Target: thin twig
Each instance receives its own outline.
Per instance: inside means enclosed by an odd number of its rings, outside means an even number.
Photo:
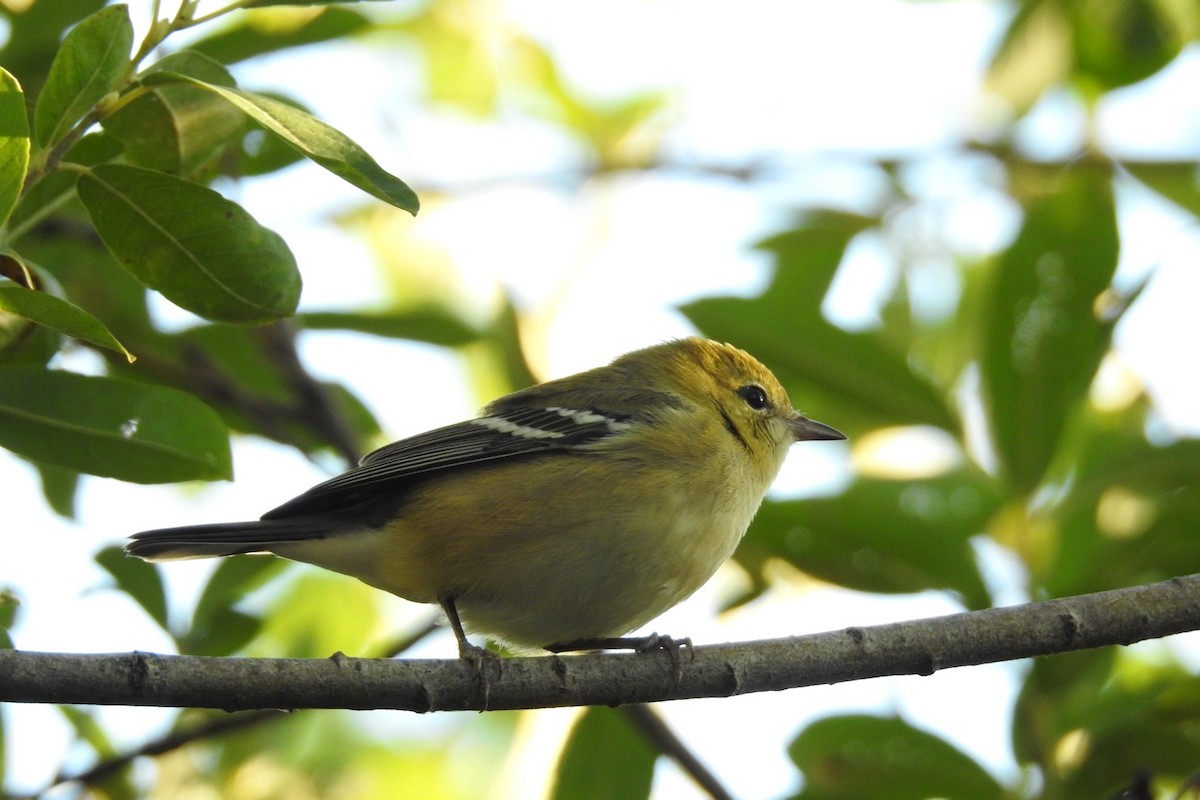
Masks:
[[[627,717],[650,743],[660,752],[671,758],[714,800],[733,800],[733,795],[729,793],[711,772],[669,727],[659,714],[646,704],[635,704],[620,708]]]

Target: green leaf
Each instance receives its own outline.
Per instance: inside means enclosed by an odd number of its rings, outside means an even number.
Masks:
[[[231,64],[265,54],[346,37],[369,28],[371,23],[365,16],[353,10],[340,8],[328,8],[314,17],[296,17],[299,23],[291,27],[279,24],[264,26],[249,15],[239,15],[233,24],[193,44],[192,48],[223,64]]]
[[[114,378],[94,377],[31,367],[0,367],[0,445],[28,458],[69,467],[82,472],[140,483],[160,483],[199,479],[203,480],[228,479],[231,474],[229,443],[225,427],[214,412],[191,395],[175,390]]]
[[[192,176],[215,167],[215,162],[230,150],[238,147],[247,123],[245,116],[219,97],[196,86],[169,84],[147,87],[134,99],[103,120],[104,129],[123,141],[126,160],[134,164],[178,175]],[[147,74],[164,71],[185,74],[213,84],[232,87],[236,82],[223,66],[200,53],[185,50],[168,55],[150,67]]]
[[[6,33],[0,58],[11,73],[16,76],[30,96],[35,96],[45,83],[48,71],[56,54],[62,45],[67,30],[81,20],[107,5],[106,0],[71,0],[71,2],[39,2],[20,4],[0,3],[0,19],[4,20]]]
[[[46,84],[38,98],[34,115],[38,146],[46,147],[62,139],[70,129],[102,99],[117,87],[130,64],[133,30],[126,5],[114,5],[101,10],[81,22],[67,35],[53,61]]]
[[[143,608],[158,625],[165,630],[169,629],[167,601],[164,585],[158,569],[153,565],[140,559],[129,557],[122,548],[115,546],[103,548],[95,557],[95,561],[111,575],[116,583],[116,587],[128,595]]]
[[[1194,33],[1178,14],[1153,0],[1075,0],[1063,5],[1071,17],[1071,31],[1073,35],[1075,70],[1086,75],[1106,90],[1129,85],[1150,77],[1171,62]]]
[[[555,800],[642,800],[649,797],[657,754],[648,744],[645,738],[633,727],[620,709],[604,707],[590,707],[585,710],[572,729],[556,768],[555,783],[551,797]]]
[[[258,616],[237,610],[234,605],[250,592],[268,582],[289,566],[289,561],[265,555],[222,559],[207,582],[193,613],[191,626],[185,635],[177,639],[180,653],[213,656],[228,656],[238,651],[258,635],[263,626],[263,620]]]
[[[875,221],[854,215],[826,212],[812,216],[804,226],[773,237],[759,246],[775,255],[777,271],[766,293],[756,298],[706,298],[687,304],[680,310],[709,337],[732,343],[748,351],[767,364],[794,395],[791,400],[810,415],[843,429],[903,424],[928,424],[957,433],[959,426],[940,391],[914,371],[904,356],[885,345],[876,335],[849,333],[826,322],[819,307],[839,266],[848,242]]]
[[[1155,192],[1196,216],[1200,216],[1200,174],[1194,161],[1175,163],[1156,163],[1136,164],[1126,163],[1122,165],[1132,176]]]
[[[795,796],[801,800],[923,800],[934,797],[949,800],[986,800],[1004,798],[1004,790],[992,776],[967,755],[939,737],[913,727],[901,719],[858,715],[846,715],[818,720],[807,727],[788,747],[790,756],[804,774],[804,790]]]
[[[293,314],[300,295],[301,281],[293,256],[280,236],[258,224],[246,211],[211,189],[168,175],[137,167],[105,164],[80,175],[77,190],[102,240],[117,259],[145,285],[155,289],[180,306],[210,320],[259,324]]]
[[[378,336],[422,341],[444,346],[455,347],[462,346],[480,340],[482,333],[445,308],[431,305],[407,310],[356,313],[350,312],[309,312],[296,315],[297,323],[310,330],[350,330]]]
[[[994,442],[1004,475],[1017,491],[1029,491],[1038,484],[1060,446],[1060,440],[1071,414],[1080,407],[1110,340],[1114,320],[1101,319],[1095,310],[1097,298],[1110,284],[1116,267],[1119,242],[1109,176],[1075,173],[1064,176],[1060,190],[1032,202],[1017,239],[994,266],[994,282],[984,310],[982,329],[985,335],[981,361],[982,388],[989,415]]]
[[[0,66],[0,227],[4,224],[15,206],[24,182],[29,159],[30,142],[24,95],[15,77]]]
[[[204,82],[182,74],[161,72],[145,76],[143,81],[147,86],[159,83],[182,82],[203,88],[227,100],[269,131],[279,136],[308,158],[376,198],[414,214],[418,211],[419,201],[415,193],[402,181],[381,168],[367,152],[339,131],[298,108],[263,95]]]
[[[67,519],[74,519],[76,515],[76,498],[80,475],[77,471],[56,465],[37,461],[36,466],[40,475],[43,497],[54,512]]]
[[[16,595],[5,589],[0,589],[0,649],[13,649],[14,645],[9,633],[16,621],[16,617],[20,607],[20,602]],[[0,744],[0,749],[4,745]]]
[[[1001,502],[994,488],[979,474],[963,472],[925,480],[905,481],[858,479],[841,495],[795,501],[763,503],[735,556],[755,574],[767,560],[780,558],[821,579],[863,591],[907,594],[931,589],[956,591],[968,608],[985,608],[991,603],[968,539],[980,533]]]
[[[30,289],[4,281],[0,281],[0,311],[5,311],[33,321],[48,328],[123,354],[131,363],[136,358],[124,347],[98,319],[71,303],[44,292]]]

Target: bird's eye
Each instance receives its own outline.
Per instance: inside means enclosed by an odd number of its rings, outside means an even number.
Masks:
[[[747,404],[751,408],[755,410],[762,410],[768,407],[769,403],[768,398],[765,391],[762,387],[755,384],[749,384],[738,389],[737,393]]]

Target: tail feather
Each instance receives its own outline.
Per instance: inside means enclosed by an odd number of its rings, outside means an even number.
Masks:
[[[277,520],[195,525],[144,531],[133,535],[125,546],[126,554],[150,561],[163,561],[224,556],[251,553],[269,553],[284,545],[324,538],[328,533],[328,528],[319,528],[310,521]]]

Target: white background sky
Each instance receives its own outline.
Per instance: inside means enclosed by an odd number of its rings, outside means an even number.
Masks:
[[[671,306],[695,296],[761,288],[769,265],[748,246],[783,224],[796,204],[819,196],[857,203],[871,191],[841,157],[858,151],[928,152],[994,125],[998,108],[976,94],[980,77],[1005,21],[994,2],[921,3],[879,0],[830,3],[765,0],[740,4],[629,0],[564,4],[543,0],[513,0],[493,5],[546,43],[573,84],[596,95],[618,97],[643,88],[667,89],[675,99],[668,153],[680,160],[726,163],[768,154],[788,165],[779,178],[754,188],[666,175],[629,175],[570,194],[548,181],[501,182],[449,204],[429,204],[414,224],[417,235],[451,254],[482,308],[506,285],[545,333],[532,354],[547,378],[607,362],[621,352],[691,331]],[[236,483],[201,487],[140,487],[102,479],[85,480],[75,524],[47,513],[34,472],[0,452],[0,485],[9,528],[0,562],[0,586],[13,587],[24,603],[14,640],[24,649],[66,651],[165,650],[170,644],[128,601],[109,591],[90,555],[140,528],[254,517],[327,475],[295,454],[251,439],[235,441]],[[691,747],[740,796],[777,796],[795,787],[784,747],[806,721],[837,709],[894,712],[957,743],[1005,780],[1015,775],[1008,749],[1008,716],[1022,666],[1000,665],[739,698],[669,704],[661,708]],[[410,53],[337,46],[237,70],[243,87],[280,89],[302,97],[319,116],[351,135],[387,168],[418,185],[547,172],[546,152],[569,158],[573,149],[536,124],[509,116],[486,141],[467,120],[414,113],[411,89],[422,85]],[[1200,431],[1200,392],[1192,366],[1200,323],[1191,309],[1200,293],[1200,241],[1193,220],[1132,189],[1119,197],[1125,233],[1121,275],[1128,281],[1154,267],[1160,272],[1116,337],[1122,354],[1146,380],[1170,430]],[[471,415],[480,401],[464,390],[460,363],[435,349],[357,337],[324,335],[303,341],[303,355],[317,373],[352,384],[395,438]],[[358,205],[363,197],[317,167],[305,167],[235,188],[236,198],[289,242],[301,265],[307,309],[358,305],[379,291],[366,249],[323,223],[328,212]],[[713,622],[713,609],[738,576],[730,571],[653,626],[703,642],[768,637],[878,623],[959,610],[941,595],[881,599],[805,585]],[[1099,139],[1115,152],[1193,158],[1200,127],[1200,58],[1194,50],[1150,84],[1119,93],[1101,109]],[[980,253],[1002,246],[1018,221],[1010,207],[980,190],[968,165],[932,160],[920,173],[925,192],[944,201],[951,235]],[[51,708],[10,705],[4,708],[10,778],[17,789],[43,785],[63,761],[68,734]],[[869,325],[891,273],[879,253],[863,245],[854,251],[853,281],[842,281],[827,310],[855,327]],[[1079,143],[1080,121],[1069,100],[1051,97],[1024,126],[1023,139],[1036,153],[1061,157]],[[844,478],[847,450],[838,444],[795,447],[779,486],[816,492]],[[168,716],[155,710],[110,709],[104,718],[136,744]],[[375,712],[363,719],[414,735],[467,721]],[[543,759],[514,764],[505,779],[514,796],[525,796],[547,773]],[[188,598],[211,566],[194,562],[165,567],[176,597]],[[987,564],[1007,603],[1020,600],[1019,579],[1001,553],[987,551]],[[573,714],[556,710],[531,716],[526,734],[550,738]],[[664,766],[655,790],[662,798],[695,795],[687,781]],[[456,652],[451,638],[440,635],[420,654],[447,658]],[[397,619],[425,612],[396,600]],[[144,30],[146,2],[133,3],[133,19]]]

